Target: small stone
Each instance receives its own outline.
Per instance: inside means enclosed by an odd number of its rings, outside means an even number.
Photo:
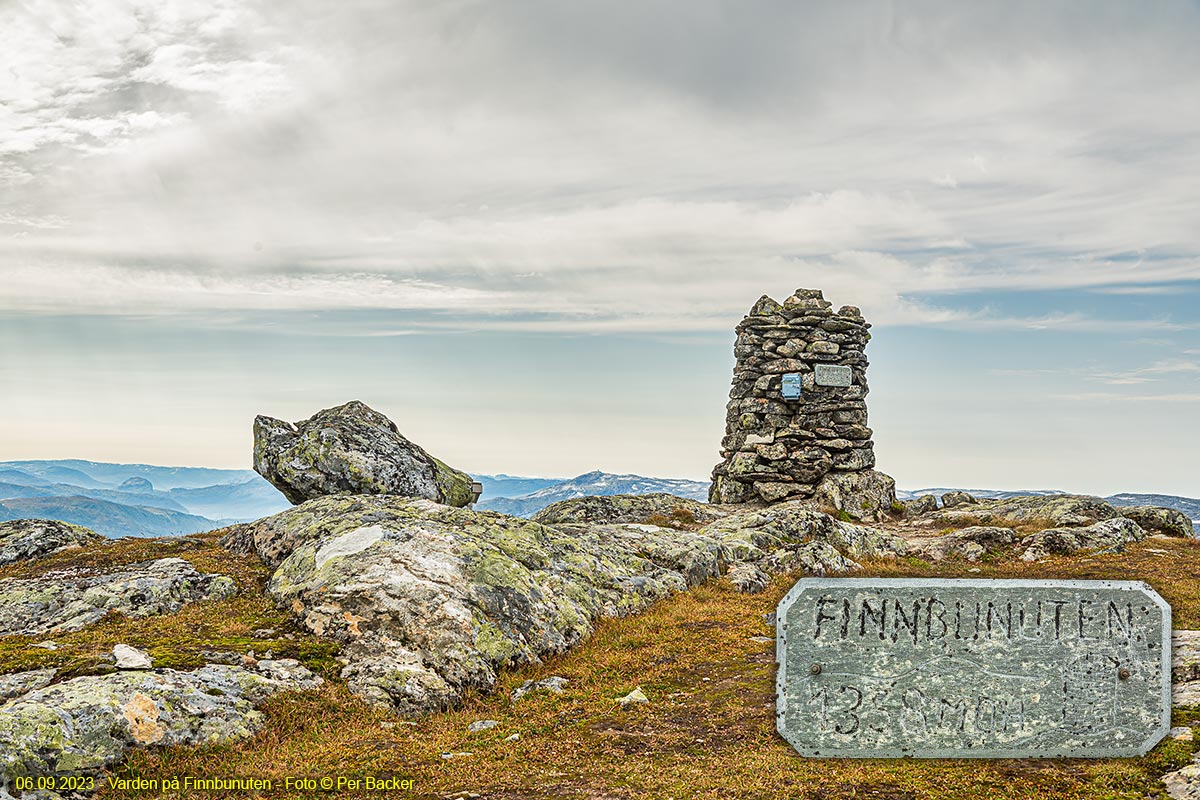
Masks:
[[[396,726],[396,722],[392,721],[384,721],[380,723],[380,727],[387,730],[393,730]]]
[[[58,645],[54,642],[50,640],[46,640],[41,642],[35,643],[31,646],[53,651],[58,650]]]
[[[259,628],[261,629],[256,629],[251,633],[257,638],[265,638],[274,637],[276,634],[276,630],[269,628]]]
[[[1178,741],[1191,741],[1195,738],[1192,727],[1182,726],[1171,728],[1168,735],[1172,739]]]
[[[539,690],[543,690],[561,695],[564,691],[563,687],[569,683],[568,679],[558,676],[552,676],[538,681],[528,680],[510,694],[511,702],[515,703],[528,694]]]
[[[520,737],[519,733],[514,733],[503,739],[507,742],[512,742],[519,741]]]
[[[447,759],[447,760],[455,758],[469,757],[474,754],[471,752],[443,752],[441,755],[443,759]]]
[[[644,704],[649,702],[648,698],[644,693],[640,686],[633,690],[627,695],[616,699],[624,709],[634,704]]]
[[[494,727],[499,723],[496,720],[487,719],[474,721],[468,727],[468,732],[474,733],[490,729]]]
[[[116,660],[117,669],[128,670],[135,670],[150,669],[152,665],[152,658],[145,652],[131,646],[123,644],[116,644],[113,649],[113,655]]]
[[[740,562],[733,565],[729,570],[727,574],[734,587],[741,593],[754,594],[764,591],[770,583],[770,578],[755,565],[747,562]]]

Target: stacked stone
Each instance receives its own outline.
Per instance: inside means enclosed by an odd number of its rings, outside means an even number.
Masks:
[[[875,464],[871,429],[867,427],[865,347],[870,338],[869,327],[858,308],[844,305],[835,314],[819,290],[799,289],[781,305],[764,294],[736,329],[735,366],[721,454],[723,461],[714,468],[710,497],[712,503],[772,502],[813,497],[828,474],[871,471]],[[817,385],[814,371],[817,364],[839,365],[851,368],[851,386],[845,387]],[[801,375],[802,397],[796,401],[782,398],[782,375],[792,373]]]

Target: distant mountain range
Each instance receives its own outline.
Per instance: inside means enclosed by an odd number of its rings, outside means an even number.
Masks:
[[[475,505],[475,509],[495,511],[521,517],[529,517],[554,502],[585,496],[604,496],[620,494],[643,494],[663,492],[706,502],[709,483],[680,479],[651,478],[635,475],[619,475],[593,471],[571,479],[548,483],[531,492],[515,496],[489,496],[486,482],[484,493]],[[518,481],[548,481],[552,479],[528,479],[505,476],[476,476],[482,483],[484,478],[503,479],[494,483],[495,491],[503,491],[508,486],[516,486]]]
[[[0,521],[35,517],[56,519],[85,526],[109,537],[183,534],[214,529],[239,521],[259,519],[291,507],[285,497],[254,471],[109,463],[74,459],[0,462]],[[524,477],[501,474],[472,476],[483,485],[483,493],[475,508],[528,517],[554,502],[584,496],[665,492],[701,501],[707,500],[708,482],[593,471],[573,478]],[[1175,508],[1200,522],[1200,499],[1156,494],[1121,493],[1104,498],[1114,505],[1155,505]],[[972,495],[982,498],[1059,494],[1058,489],[1008,490],[966,489]],[[942,495],[953,487],[897,491],[898,499],[905,500],[925,494]]]
[[[56,519],[85,526],[109,537],[183,534],[214,529],[238,521],[258,519],[291,507],[281,493],[253,471],[108,463],[72,459],[58,460],[0,462],[0,520],[35,517]]]

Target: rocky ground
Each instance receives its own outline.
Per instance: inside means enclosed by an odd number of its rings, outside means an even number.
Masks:
[[[157,768],[150,752],[119,768],[127,751],[229,743],[252,736],[262,747],[287,721],[271,714],[273,694],[288,708],[336,706],[339,714],[366,715],[390,742],[387,753],[407,748],[393,732],[434,728],[450,755],[431,772],[398,751],[390,769],[423,773],[429,786],[492,786],[486,796],[549,796],[549,791],[504,795],[500,777],[528,785],[528,768],[492,776],[454,763],[487,742],[491,759],[531,734],[520,713],[461,736],[432,721],[486,708],[489,718],[506,716],[491,698],[517,693],[516,680],[566,679],[525,686],[534,708],[569,715],[536,734],[539,749],[564,725],[581,736],[570,716],[576,691],[605,695],[625,715],[642,714],[636,730],[607,710],[584,737],[608,759],[613,742],[635,759],[642,750],[629,744],[666,738],[700,760],[717,734],[706,721],[702,742],[680,743],[680,729],[702,724],[658,719],[666,708],[677,712],[734,691],[722,709],[783,763],[797,764],[770,731],[770,628],[754,622],[798,574],[952,574],[1146,578],[1174,603],[1177,624],[1200,625],[1200,544],[1178,519],[1142,514],[1151,531],[1094,498],[1045,498],[974,502],[967,497],[865,526],[792,502],[761,508],[706,506],[662,496],[570,500],[527,520],[387,495],[320,497],[265,520],[212,535],[172,540],[91,541],[64,547],[50,527],[45,548],[29,547],[29,529],[0,531],[0,543],[21,536],[26,554],[0,570],[0,592],[9,615],[0,614],[0,747],[9,777],[42,772],[96,775]],[[639,664],[594,675],[577,658],[612,659],[596,650],[636,633],[664,604],[682,603],[697,614],[668,638],[644,638],[634,651],[658,652],[663,668]],[[1177,703],[1200,704],[1200,638],[1185,632],[1177,648]],[[725,654],[709,649],[713,635],[696,603],[710,597],[744,634]],[[1175,767],[1167,782],[1178,793],[1194,779],[1183,755],[1160,755],[1142,765],[1147,786]],[[682,675],[670,668],[676,647],[700,649],[719,682],[700,670]],[[556,795],[597,796],[597,776],[570,775]],[[1087,796],[1094,788],[1085,768],[1071,768],[1073,790],[1054,789],[1062,796]],[[1191,745],[1173,741],[1155,751],[1191,755]],[[162,635],[174,625],[196,632],[192,640]],[[1151,568],[1158,559],[1176,565],[1164,575]]]

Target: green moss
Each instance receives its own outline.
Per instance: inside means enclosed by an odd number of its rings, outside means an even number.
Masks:
[[[458,470],[453,469],[435,457],[430,456],[436,466],[434,478],[439,490],[442,503],[456,507],[462,507],[471,503],[473,496],[471,489],[472,480],[469,475]]]

